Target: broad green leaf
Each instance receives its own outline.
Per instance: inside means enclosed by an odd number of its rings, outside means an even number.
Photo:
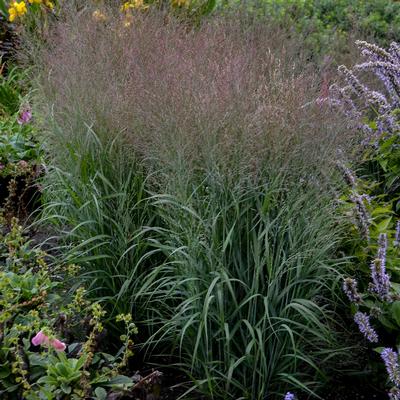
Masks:
[[[128,385],[133,384],[133,382],[131,378],[125,376],[119,375],[115,377],[110,379],[105,385],[105,386],[124,385]]]
[[[1,14],[5,17],[7,17],[8,14],[6,2],[5,0],[0,0],[0,14]]]
[[[400,301],[397,301],[393,303],[391,308],[392,314],[392,315],[394,319],[398,325],[399,327],[400,325]]]
[[[9,367],[5,366],[0,366],[0,379],[3,379],[8,377],[11,373],[11,369]]]
[[[66,394],[70,394],[72,390],[71,386],[65,384],[61,384],[61,390]]]
[[[378,224],[377,223],[376,227],[379,233],[385,233],[387,231],[390,224],[392,220],[392,217],[387,217],[389,218],[386,218]]]
[[[107,396],[107,392],[104,388],[100,387],[97,387],[95,390],[96,399],[99,400],[105,400]]]

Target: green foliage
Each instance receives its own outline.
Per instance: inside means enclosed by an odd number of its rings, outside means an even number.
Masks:
[[[19,67],[13,67],[7,71],[7,75],[0,75],[0,177],[14,176],[24,174],[33,169],[36,165],[40,164],[44,153],[37,137],[37,133],[30,122],[31,116],[31,112],[24,95],[26,89],[27,71],[23,73]],[[21,117],[26,118],[21,121]]]
[[[305,36],[305,45],[313,55],[326,54],[334,50],[342,52],[348,48],[349,35],[354,34],[363,38],[370,37],[382,44],[388,44],[400,36],[400,2],[393,0],[259,0],[251,0],[244,2],[240,2],[233,0],[221,1],[224,6],[234,4],[246,7],[253,13],[270,17],[274,21],[287,28]]]
[[[168,263],[174,270],[164,288],[172,287],[169,295],[174,299],[167,314],[162,315],[162,329],[151,339],[163,341],[167,339],[179,347],[181,356],[180,366],[194,379],[196,387],[208,397],[218,399],[260,399],[277,396],[294,387],[299,391],[313,393],[328,377],[330,370],[339,359],[343,367],[349,360],[338,339],[333,328],[340,323],[333,310],[331,301],[341,262],[332,260],[338,237],[330,219],[329,202],[310,186],[303,188],[290,181],[290,177],[269,175],[266,185],[255,186],[249,182],[228,183],[215,170],[193,187],[193,180],[184,188],[171,185],[174,196],[160,196],[157,202],[166,227],[159,245],[168,256]]]
[[[352,277],[344,281],[344,290],[352,303],[352,313],[361,310],[366,312],[378,334],[373,341],[388,348],[399,347],[400,343],[399,307],[400,291],[400,271],[398,267],[400,234],[399,203],[400,195],[399,174],[400,170],[399,135],[399,110],[398,105],[399,87],[397,83],[391,86],[391,82],[397,82],[399,77],[398,63],[398,45],[394,42],[387,50],[366,42],[357,42],[369,62],[354,66],[353,72],[342,65],[339,69],[344,75],[349,86],[351,95],[346,94],[344,90],[340,91],[347,106],[346,111],[352,115],[367,136],[364,140],[365,145],[362,158],[356,166],[357,176],[344,167],[350,189],[344,195],[345,210],[354,215],[348,252],[353,257],[354,265],[349,273]],[[361,72],[368,72],[372,71],[381,82],[385,89],[380,92],[373,91],[361,83]],[[368,71],[364,66],[380,64],[385,65],[385,69],[373,68]],[[380,99],[385,106],[381,107],[372,97]],[[362,87],[360,91],[355,90],[355,86]],[[397,381],[392,379],[392,383],[398,385]],[[360,328],[361,333],[366,329]]]
[[[126,368],[128,359],[132,354],[132,335],[136,333],[136,327],[131,321],[131,315],[120,315],[117,321],[122,321],[126,329],[123,338],[123,345],[115,357],[98,351],[103,327],[102,323],[105,313],[99,304],[91,304],[86,301],[84,288],[78,288],[68,297],[63,281],[69,274],[77,273],[77,267],[72,265],[66,268],[46,265],[46,254],[38,250],[33,250],[23,236],[21,227],[13,220],[11,230],[1,237],[0,280],[0,393],[3,399],[23,398],[29,400],[56,399],[82,399],[91,396],[97,399],[103,399],[102,394],[112,392],[116,396],[130,390],[134,385],[133,381],[118,373]],[[55,337],[67,334],[78,339],[68,346],[68,352],[64,352],[65,345]],[[41,349],[34,348],[32,337],[41,335]],[[87,326],[81,326],[84,319],[88,321]],[[82,329],[89,331],[87,338]]]
[[[399,149],[400,141],[398,135],[393,135],[393,136],[380,141],[379,146],[371,161],[375,163],[378,167],[378,171],[372,177],[374,180],[379,182],[381,191],[385,194],[387,200],[393,201],[393,209],[398,215],[400,211],[400,193],[399,189],[400,185],[399,178],[400,180],[400,147]]]
[[[77,359],[76,358],[68,359],[64,352],[58,352],[56,356],[49,356],[47,368],[47,375],[41,377],[38,381],[39,384],[43,384],[48,387],[50,391],[54,393],[58,397],[63,394],[66,395],[71,394],[72,387],[77,384],[81,377],[83,368],[87,357],[83,356]]]
[[[26,170],[40,164],[44,156],[44,152],[42,146],[34,137],[34,132],[31,126],[26,124],[22,125],[18,124],[15,120],[8,119],[6,120],[0,121],[0,128],[1,132],[0,137],[0,163],[1,167],[0,172],[0,176],[14,176],[26,172]]]
[[[262,398],[266,394],[282,393],[292,386],[311,394],[325,381],[339,359],[343,366],[349,360],[332,327],[341,325],[333,310],[334,289],[342,261],[333,259],[338,240],[333,218],[329,220],[331,202],[311,187],[289,186],[283,176],[261,186],[240,182],[233,186],[214,173],[203,180],[189,180],[186,187],[179,187],[172,177],[160,176],[160,181],[169,182],[168,195],[146,195],[146,184],[139,166],[122,158],[120,153],[96,141],[88,147],[73,147],[68,171],[52,170],[46,191],[44,221],[53,221],[66,238],[63,256],[69,262],[76,262],[84,267],[79,277],[90,286],[90,294],[114,314],[133,311],[141,325],[141,331],[152,337],[143,337],[154,352],[169,356],[178,346],[180,357],[179,367],[193,379],[196,388],[212,398]]]
[[[6,0],[0,0],[0,15],[4,17],[6,17],[8,14],[7,9],[7,5]]]
[[[4,115],[9,116],[16,114],[19,110],[22,99],[22,94],[21,81],[27,76],[19,68],[13,67],[8,71],[7,75],[0,74],[0,116]]]
[[[370,314],[376,317],[375,322],[380,324],[388,333],[398,335],[400,331],[400,327],[393,318],[392,309],[392,304],[384,301],[369,291],[371,276],[370,264],[377,258],[379,236],[383,234],[387,235],[388,242],[386,258],[386,268],[392,279],[392,294],[395,298],[400,296],[400,272],[398,268],[397,261],[400,254],[400,250],[396,240],[396,228],[397,220],[394,206],[397,201],[391,200],[384,192],[385,186],[373,180],[371,174],[368,181],[366,178],[357,180],[357,186],[345,193],[342,198],[343,209],[348,219],[348,225],[351,238],[346,252],[353,257],[353,264],[349,272],[357,281],[362,295],[363,305]],[[369,238],[361,238],[357,221],[358,217],[355,212],[356,205],[352,199],[360,193],[366,193],[373,198],[369,201],[363,200],[369,217]]]
[[[50,221],[59,229],[64,259],[71,263],[78,263],[84,267],[83,279],[86,283],[93,298],[102,300],[105,307],[112,316],[122,313],[133,313],[138,321],[147,320],[149,312],[153,310],[149,302],[156,301],[159,307],[159,299],[151,297],[151,286],[159,268],[152,268],[157,261],[157,251],[152,246],[150,237],[155,218],[145,188],[145,177],[140,165],[125,156],[124,149],[118,141],[103,145],[93,131],[89,131],[81,136],[80,141],[69,147],[69,151],[63,159],[64,169],[55,168],[49,171],[46,181],[43,216],[43,221]]]
[[[33,128],[31,110],[27,100],[26,90],[27,71],[22,72],[20,68],[14,67],[4,73],[4,64],[1,71],[5,74],[0,74],[0,205],[4,210],[4,214],[8,219],[14,215],[26,215],[36,203],[37,190],[31,187],[34,178],[40,175],[42,161],[44,157],[44,151],[38,137],[38,132]]]

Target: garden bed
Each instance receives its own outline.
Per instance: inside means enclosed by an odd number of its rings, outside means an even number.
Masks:
[[[400,267],[400,150],[400,45],[390,41],[397,37],[399,3],[394,1],[266,0],[248,2],[201,0],[131,0],[126,2],[58,0],[18,1],[0,0],[1,19],[0,51],[7,53],[0,71],[0,327],[0,397],[6,400],[126,399],[301,400],[400,399]],[[17,41],[22,45],[9,57]]]

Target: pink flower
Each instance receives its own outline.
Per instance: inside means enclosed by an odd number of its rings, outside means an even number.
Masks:
[[[33,337],[31,341],[34,346],[44,345],[48,346],[52,346],[56,351],[64,351],[66,348],[66,344],[57,339],[51,339],[41,331],[40,331]]]
[[[25,169],[29,166],[28,162],[24,160],[20,160],[18,163],[18,166],[23,169]]]
[[[66,348],[66,344],[57,339],[55,339],[51,341],[52,348],[53,347],[56,351],[64,351]]]
[[[40,330],[32,339],[32,343],[34,346],[38,346],[49,341],[48,337],[41,331]]]
[[[32,118],[32,113],[30,109],[28,108],[26,108],[20,113],[18,117],[17,122],[21,125],[29,123]]]

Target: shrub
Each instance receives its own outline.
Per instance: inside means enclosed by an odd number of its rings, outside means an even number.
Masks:
[[[67,232],[68,257],[85,267],[80,277],[92,280],[91,294],[113,310],[131,309],[151,334],[148,344],[155,354],[179,356],[178,365],[194,379],[196,387],[212,398],[266,398],[285,393],[292,386],[312,394],[333,370],[334,360],[349,361],[342,346],[338,345],[336,331],[341,322],[333,307],[334,289],[343,260],[333,259],[340,234],[332,204],[337,182],[332,171],[332,154],[352,143],[352,133],[343,129],[342,122],[319,101],[319,73],[303,62],[297,45],[262,24],[247,26],[225,17],[211,19],[195,29],[158,14],[137,14],[129,27],[119,16],[101,22],[88,11],[58,24],[53,45],[42,54],[40,88],[42,110],[54,156],[55,173],[50,176],[45,216]]]
[[[308,48],[312,56],[334,52],[335,56],[340,58],[342,53],[352,48],[349,39],[355,35],[359,38],[371,37],[382,44],[387,44],[399,36],[399,14],[400,6],[398,2],[391,0],[300,0],[254,0],[242,2],[228,0],[221,3],[238,5],[242,3],[255,14],[263,14],[269,17],[274,21],[279,23],[286,28],[304,36],[305,44]]]

